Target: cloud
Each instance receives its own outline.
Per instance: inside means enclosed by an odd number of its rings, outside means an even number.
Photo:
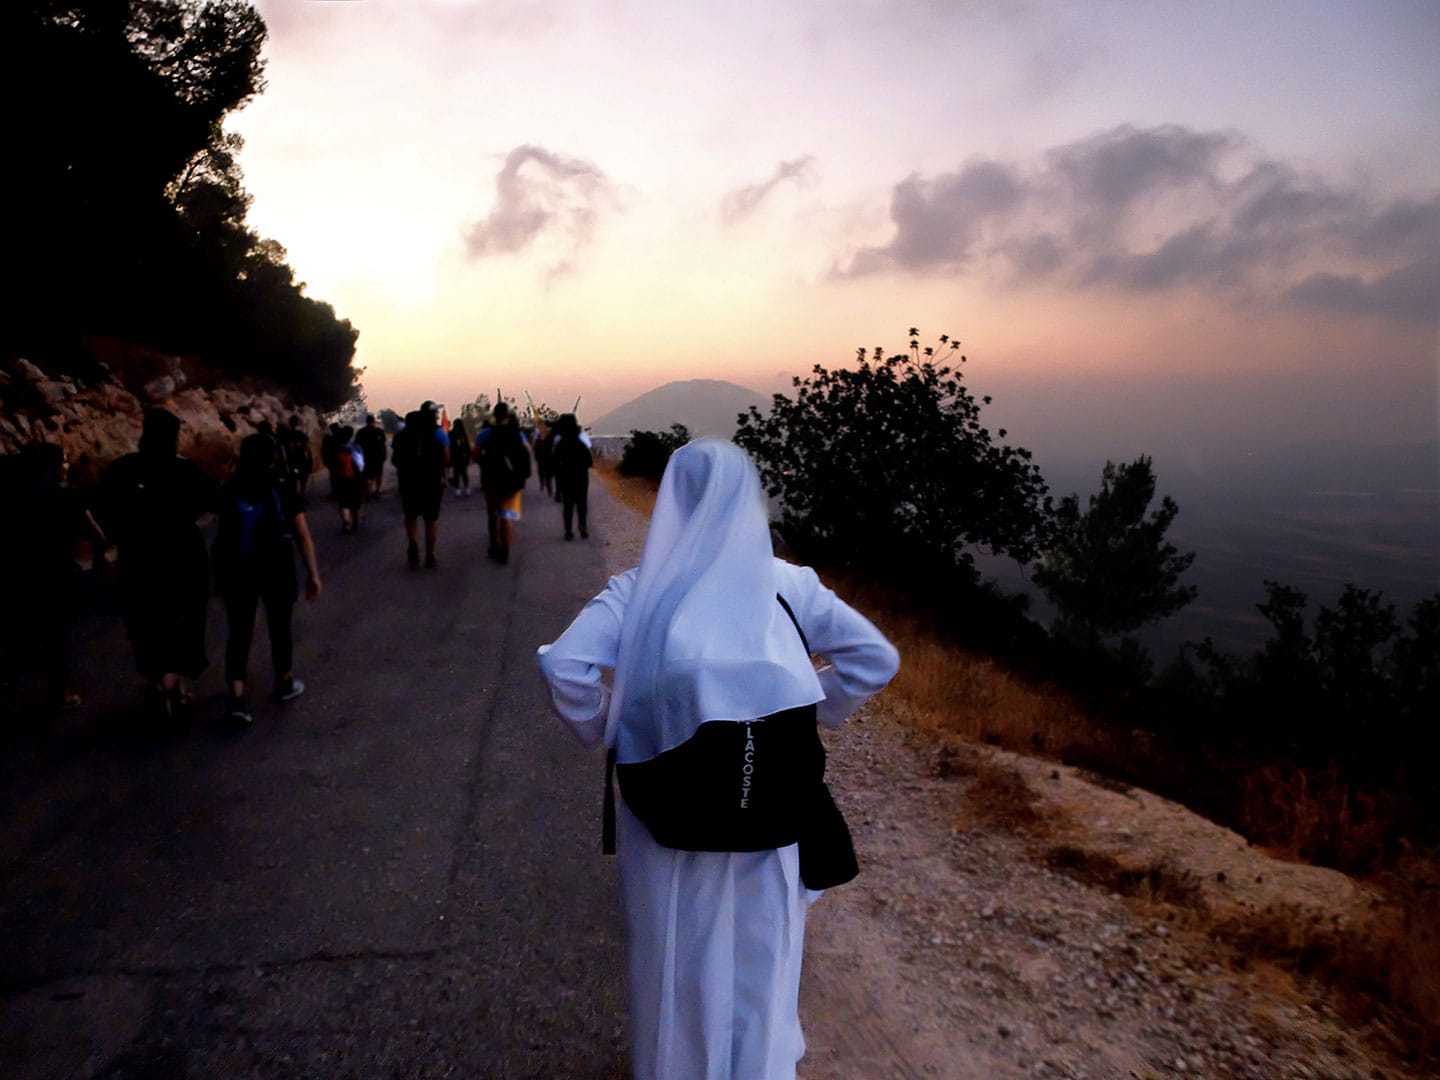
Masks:
[[[332,0],[325,2],[290,0],[254,0],[273,41],[316,48],[333,47],[336,33],[346,29],[383,27],[393,34],[397,25],[405,27],[403,31],[436,32],[452,42],[463,41],[472,36],[524,41],[543,36],[563,21],[558,0],[408,0],[397,14],[395,6],[361,0]]]
[[[956,276],[982,275],[1011,289],[1046,284],[1139,294],[1186,287],[1352,315],[1369,314],[1397,320],[1440,320],[1440,195],[1379,200],[1357,187],[1339,185],[1261,155],[1233,132],[1199,132],[1171,125],[1147,129],[1125,126],[1050,150],[1028,164],[975,158],[954,172],[926,178],[914,174],[896,183],[891,194],[892,239],[882,245],[858,250],[838,273],[850,277],[889,272]]]
[[[720,219],[726,225],[736,225],[752,215],[765,199],[781,184],[787,181],[794,181],[800,188],[812,185],[816,179],[813,156],[807,156],[779,163],[770,179],[760,184],[748,186],[727,194],[721,202]]]
[[[1054,149],[1047,154],[1048,171],[1065,186],[1080,204],[1108,211],[1122,212],[1149,194],[1163,190],[1212,185],[1219,156],[1234,145],[1233,135],[1195,133],[1174,125],[1142,131],[1126,125],[1087,140]]]
[[[566,158],[539,147],[526,144],[511,150],[495,180],[496,197],[488,216],[465,227],[463,233],[466,255],[472,259],[523,252],[544,238],[553,240],[572,252],[588,244],[600,213],[619,206],[613,186],[603,172],[589,162]]]
[[[1285,298],[1296,306],[1322,309],[1344,313],[1381,316],[1399,320],[1440,323],[1440,255],[1420,258],[1375,280],[1366,280],[1356,275],[1344,276],[1326,273],[1313,275],[1288,290]]]

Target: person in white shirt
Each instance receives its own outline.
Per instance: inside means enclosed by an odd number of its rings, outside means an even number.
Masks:
[[[621,768],[690,744],[702,725],[753,721],[810,709],[818,723],[832,729],[889,682],[898,668],[898,653],[872,624],[823,585],[813,571],[774,558],[759,473],[743,450],[731,443],[707,438],[676,450],[664,475],[639,566],[613,578],[553,644],[539,648],[538,659],[556,710],[583,744],[611,748]],[[622,798],[618,820],[619,871],[625,925],[633,1070],[636,1078],[792,1078],[805,1046],[797,1011],[805,913],[818,894],[802,883],[799,843],[762,850],[688,850],[663,846]],[[817,671],[809,655],[813,651],[829,662]],[[603,676],[613,670],[613,691]]]

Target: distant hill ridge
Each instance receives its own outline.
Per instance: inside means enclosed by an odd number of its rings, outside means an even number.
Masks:
[[[665,431],[674,423],[684,424],[693,436],[733,437],[738,415],[754,405],[768,411],[771,396],[724,380],[694,379],[670,382],[637,397],[592,421],[583,421],[594,435],[628,435],[632,430]]]

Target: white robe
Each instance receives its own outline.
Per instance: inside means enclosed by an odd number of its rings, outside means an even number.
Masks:
[[[798,846],[753,853],[687,852],[661,847],[620,801],[617,846],[626,937],[632,1052],[636,1080],[767,1080],[792,1076],[805,1047],[797,1011],[806,910],[817,894],[805,889],[799,876]],[[899,666],[897,653],[876,628],[827,589],[812,570],[774,560],[775,585],[791,606],[813,652],[830,662],[819,673],[818,721],[833,729],[889,681]],[[604,740],[611,696],[601,671],[616,666],[626,608],[637,577],[633,569],[612,579],[556,642],[539,650],[539,661],[557,711],[584,744],[597,747]]]

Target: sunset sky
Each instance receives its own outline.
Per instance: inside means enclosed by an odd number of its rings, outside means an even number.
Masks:
[[[899,351],[909,326],[962,338],[971,389],[996,396],[990,416],[1042,455],[1130,456],[1145,450],[1200,469],[1208,456],[1309,439],[1403,441],[1435,438],[1440,407],[1440,6],[1430,0],[1174,3],[868,0],[733,0],[725,5],[617,0],[258,0],[269,28],[267,90],[236,118],[254,228],[284,244],[300,279],[360,329],[358,361],[370,405],[405,410],[427,396],[455,404],[500,387],[593,416],[673,378],[725,378],[770,393],[782,374],[851,362],[857,345]]]

